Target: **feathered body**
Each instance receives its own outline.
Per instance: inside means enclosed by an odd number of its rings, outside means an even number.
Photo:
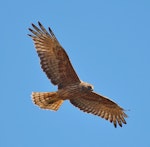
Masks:
[[[34,30],[29,28],[29,30],[34,34],[32,35],[28,35],[33,39],[35,46],[37,52],[40,59],[41,67],[53,84],[58,86],[58,91],[54,92],[33,92],[32,94],[32,98],[35,104],[44,109],[47,109],[57,111],[62,104],[64,100],[69,100],[73,105],[77,107],[81,110],[85,112],[100,116],[113,123],[116,128],[118,122],[118,124],[122,127],[122,123],[126,124],[125,118],[128,116],[124,113],[124,109],[119,106],[114,102],[107,98],[94,92],[93,91],[93,87],[92,85],[87,83],[80,80],[72,66],[72,65],[68,56],[66,52],[59,43],[57,39],[51,29],[49,27],[49,32],[47,32],[47,31],[39,21],[38,23],[40,28],[39,28],[33,24],[32,25],[34,29]]]

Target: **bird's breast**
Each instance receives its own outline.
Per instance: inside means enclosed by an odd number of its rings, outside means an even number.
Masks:
[[[81,91],[79,86],[77,85],[70,85],[66,87],[58,90],[59,97],[64,100],[69,99],[75,98],[76,97],[80,95]]]

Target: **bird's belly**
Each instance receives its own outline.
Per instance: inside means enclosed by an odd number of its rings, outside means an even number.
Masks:
[[[79,95],[80,91],[77,89],[71,88],[68,88],[64,89],[58,90],[58,92],[60,99],[61,99],[65,100],[75,98]]]

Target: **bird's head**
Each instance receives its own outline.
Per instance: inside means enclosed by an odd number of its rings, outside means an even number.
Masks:
[[[93,91],[94,89],[93,85],[89,84],[90,83],[82,82],[81,80],[80,86],[82,91]]]

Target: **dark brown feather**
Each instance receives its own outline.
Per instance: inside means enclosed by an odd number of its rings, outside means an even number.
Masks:
[[[79,83],[80,81],[76,73],[73,68],[68,56],[64,49],[63,49],[57,40],[54,34],[50,28],[49,29],[49,34],[46,30],[42,25],[39,21],[38,23],[40,28],[39,28],[33,24],[32,25],[34,29],[35,30],[29,29],[33,34],[34,35],[29,35],[34,41],[36,49],[41,61],[41,66],[43,70],[54,85],[58,85],[59,90],[60,89],[65,86],[74,83]]]
[[[73,105],[77,107],[81,110],[85,112],[100,116],[101,117],[106,119],[113,123],[116,128],[117,124],[118,123],[122,128],[122,123],[126,124],[125,118],[128,116],[124,113],[124,110],[115,103],[107,98],[103,96],[97,94],[93,92],[88,92],[90,93],[84,94],[82,96],[82,93],[77,97],[74,99],[70,99],[70,101]]]

